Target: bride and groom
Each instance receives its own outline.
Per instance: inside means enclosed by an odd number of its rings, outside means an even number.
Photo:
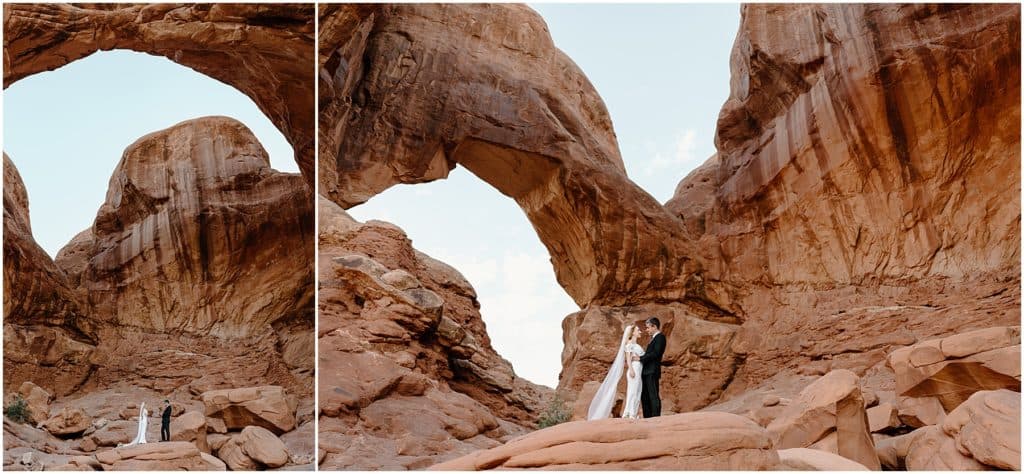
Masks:
[[[639,410],[642,406],[643,418],[660,416],[661,406],[659,387],[662,359],[666,346],[665,336],[660,332],[660,321],[653,317],[645,320],[644,329],[652,337],[645,350],[636,343],[641,329],[635,324],[626,327],[615,359],[605,379],[595,394],[588,411],[588,420],[609,418],[616,399],[617,388],[625,365],[627,378],[626,398],[621,418],[640,418]]]
[[[139,422],[138,424],[137,435],[130,443],[124,444],[119,444],[118,447],[123,446],[132,446],[147,443],[146,438],[146,434],[148,426],[148,412],[145,407],[144,401],[140,407]],[[172,413],[172,409],[169,400],[165,399],[161,415],[161,441],[170,441],[170,418]]]

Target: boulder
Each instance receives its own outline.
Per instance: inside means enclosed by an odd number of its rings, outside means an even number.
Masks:
[[[294,400],[286,394],[283,388],[278,386],[263,386],[210,391],[202,394],[201,399],[205,406],[205,416],[222,419],[229,430],[243,429],[247,426],[261,426],[270,430],[277,435],[294,429],[296,425],[295,411],[296,407]]]
[[[41,427],[52,434],[61,437],[70,437],[80,434],[92,426],[92,418],[87,415],[82,409],[65,406],[65,407],[41,424]]]
[[[280,439],[268,430],[257,426],[247,426],[235,439],[244,454],[253,460],[269,468],[278,468],[288,463],[289,455],[285,445]]]
[[[780,449],[809,447],[832,432],[836,433],[836,454],[859,463],[873,470],[879,470],[880,466],[876,455],[857,375],[847,370],[836,370],[830,372],[805,388],[796,400],[768,425],[768,432],[772,434],[775,448]]]
[[[876,452],[882,467],[886,470],[907,470],[906,459],[909,453],[910,447],[915,438],[924,432],[921,430],[916,430],[902,435],[884,438],[875,440]]]
[[[255,470],[259,467],[258,463],[248,456],[243,450],[237,439],[239,435],[235,435],[223,442],[217,450],[216,457],[223,461],[228,469],[233,471],[246,470]]]
[[[121,444],[126,444],[133,440],[137,434],[138,426],[138,421],[115,420],[108,423],[87,436],[82,443],[88,442],[97,447],[106,447],[117,446]]]
[[[936,397],[911,397],[899,396],[897,399],[897,410],[900,421],[905,425],[916,428],[933,425],[941,424],[947,414],[940,400]]]
[[[870,432],[874,433],[887,430],[891,428],[895,428],[903,425],[899,418],[897,409],[893,404],[886,402],[867,409],[866,413],[868,417]]]
[[[906,470],[949,471],[974,471],[989,470],[989,468],[958,450],[956,441],[945,433],[941,426],[929,425],[914,431],[914,435],[907,449],[905,460]]]
[[[955,439],[957,449],[963,454],[968,455],[986,465],[1001,469],[1017,471],[1021,470],[1021,434],[1020,430],[1021,414],[1021,393],[1006,390],[975,392],[968,400],[961,404],[948,415],[942,425],[944,432]]]
[[[899,395],[918,398],[935,397],[948,413],[978,390],[997,390],[1003,388],[1020,391],[1020,326],[1007,327],[993,327],[966,332],[938,339],[932,339],[893,351],[888,357],[888,364],[894,370],[896,379],[896,390]]]
[[[189,411],[173,419],[170,425],[170,436],[172,441],[184,441],[193,442],[200,451],[209,454],[211,449],[207,441],[207,430],[206,419],[203,413],[196,411]]]
[[[31,382],[25,381],[19,388],[18,392],[26,402],[29,412],[29,418],[32,423],[37,425],[46,421],[49,417],[49,406],[54,397],[45,390]]]

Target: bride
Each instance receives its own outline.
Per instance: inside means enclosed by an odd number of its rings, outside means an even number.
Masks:
[[[140,408],[138,431],[137,435],[133,441],[125,446],[130,446],[147,443],[145,437],[148,424],[147,416],[147,412],[145,408],[145,403],[143,402]]]
[[[643,355],[644,351],[636,342],[639,335],[639,330],[634,324],[626,327],[615,359],[605,379],[595,394],[588,411],[588,420],[609,418],[615,401],[618,385],[628,358],[626,398],[622,414],[622,418],[640,418],[639,414],[640,398],[642,387],[641,379],[642,365],[638,358]]]

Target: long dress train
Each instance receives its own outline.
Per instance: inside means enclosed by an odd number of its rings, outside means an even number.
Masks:
[[[622,339],[614,360],[603,382],[599,387],[592,400],[588,410],[588,420],[593,420],[609,418],[616,398],[617,389],[622,375],[625,358],[625,354],[624,349],[628,339],[630,331],[628,327],[624,331]]]

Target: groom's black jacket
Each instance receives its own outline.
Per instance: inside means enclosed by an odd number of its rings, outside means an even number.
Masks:
[[[660,332],[652,338],[648,345],[644,355],[639,358],[643,365],[642,375],[656,375],[660,378],[661,361],[666,347],[666,340],[664,334]]]

